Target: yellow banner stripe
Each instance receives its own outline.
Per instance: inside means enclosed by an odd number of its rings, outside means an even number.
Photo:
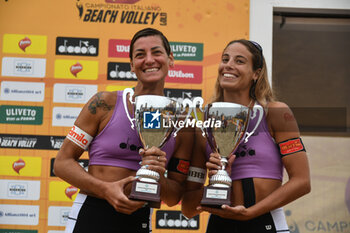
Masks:
[[[109,85],[106,87],[106,91],[117,91],[124,90],[126,88],[131,88],[135,86],[135,85],[126,86],[114,85]]]
[[[35,35],[15,34],[4,34],[3,41],[3,53],[24,54],[38,54],[42,55],[47,53],[47,36],[39,35]]]
[[[34,157],[14,156],[0,156],[0,175],[17,176],[28,176],[39,177],[41,176],[41,172],[42,158],[40,157]],[[15,168],[13,168],[14,162],[15,164]],[[23,162],[19,161],[23,159]]]
[[[64,79],[68,79],[97,80],[98,76],[98,61],[76,60],[69,60],[57,59],[56,61],[55,59],[55,64],[54,77],[57,78]],[[71,69],[73,65],[75,68],[75,76],[71,71]],[[76,68],[79,66],[83,67],[80,69]]]
[[[71,188],[70,189],[71,185],[63,181],[51,181],[49,185],[49,200],[52,201],[65,201],[70,202],[74,200],[76,196],[79,192],[79,189],[74,188],[76,187]]]

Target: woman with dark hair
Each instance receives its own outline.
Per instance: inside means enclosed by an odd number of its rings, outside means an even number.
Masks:
[[[165,204],[172,206],[178,203],[183,193],[183,184],[188,174],[184,171],[179,171],[170,165],[179,162],[187,162],[192,153],[193,135],[181,130],[175,139],[172,135],[162,149],[154,147],[147,149],[143,149],[140,139],[137,134],[132,128],[124,107],[123,98],[123,90],[114,92],[100,92],[93,96],[83,108],[73,127],[67,136],[55,160],[54,167],[55,174],[62,179],[80,189],[72,207],[66,227],[66,233],[129,232],[145,232],[149,233],[151,229],[150,225],[151,209],[142,201],[131,200],[127,197],[131,189],[131,183],[135,178],[136,171],[143,165],[160,174],[160,198]],[[147,28],[137,32],[131,41],[130,52],[130,59],[131,71],[135,73],[138,79],[134,91],[134,96],[143,95],[164,95],[164,84],[169,68],[173,66],[174,60],[167,38],[157,29]],[[78,160],[84,151],[88,149],[89,157],[88,173],[79,165]],[[132,105],[127,100],[127,107],[131,113]],[[167,176],[163,176],[167,168]]]
[[[304,146],[301,140],[297,123],[290,108],[284,103],[275,100],[268,81],[266,66],[261,46],[255,42],[243,39],[230,42],[224,49],[218,71],[218,76],[213,97],[211,102],[232,102],[252,108],[256,104],[262,105],[264,112],[262,119],[255,132],[247,142],[242,141],[233,155],[229,155],[228,165],[226,169],[232,180],[230,205],[223,205],[219,208],[212,208],[208,206],[200,206],[207,169],[209,169],[209,177],[213,176],[221,167],[220,154],[213,152],[199,130],[197,130],[186,190],[182,203],[183,214],[188,217],[192,217],[204,211],[211,213],[206,232],[237,233],[289,232],[282,207],[287,204],[310,192],[310,179],[308,162]],[[255,126],[257,122],[256,118],[251,119],[248,128],[249,133]],[[283,168],[288,172],[288,181],[282,184]]]

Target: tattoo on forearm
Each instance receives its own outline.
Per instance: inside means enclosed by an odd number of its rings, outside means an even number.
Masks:
[[[284,113],[284,117],[285,121],[295,121],[295,119],[293,115],[289,113]]]
[[[94,99],[93,99],[88,107],[89,110],[91,114],[96,114],[97,110],[97,108],[100,108],[105,111],[108,111],[112,109],[112,106],[108,105],[102,98],[102,93],[97,93]]]

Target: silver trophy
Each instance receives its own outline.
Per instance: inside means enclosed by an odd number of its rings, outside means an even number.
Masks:
[[[123,101],[126,114],[131,124],[131,128],[135,130],[135,126],[138,135],[140,138],[143,148],[149,148],[153,146],[160,148],[165,144],[173,132],[174,137],[181,128],[175,127],[174,123],[177,119],[177,113],[186,111],[180,107],[178,102],[167,97],[156,95],[144,95],[136,96],[134,102],[133,99],[134,90],[130,88],[126,88],[123,93]],[[143,166],[136,172],[137,179],[133,181],[132,188],[129,199],[140,200],[148,202],[149,206],[155,208],[160,208],[161,201],[160,198],[160,186],[158,182],[160,176],[158,172],[150,170],[145,166]],[[134,117],[130,117],[128,109],[127,96],[129,95],[129,100],[133,106]],[[188,100],[185,100],[181,106],[186,104],[190,104]]]
[[[194,104],[199,104],[199,108],[204,114],[205,121],[221,122],[219,127],[206,127],[201,128],[204,136],[206,137],[209,144],[213,151],[220,154],[221,158],[222,169],[210,178],[209,182],[209,186],[205,187],[201,204],[204,205],[214,207],[220,207],[222,204],[231,205],[231,185],[232,181],[225,169],[228,162],[227,157],[235,152],[238,146],[243,140],[247,142],[250,136],[254,133],[261,121],[263,114],[263,108],[259,105],[254,105],[253,109],[239,104],[226,102],[215,102],[206,106],[204,112],[201,106],[204,101],[200,98],[194,98]],[[254,119],[259,110],[259,117],[255,126],[251,132],[246,132],[249,124],[250,119]],[[196,110],[195,112],[196,117],[197,119]]]

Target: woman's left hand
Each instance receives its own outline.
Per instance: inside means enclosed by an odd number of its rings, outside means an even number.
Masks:
[[[214,214],[224,218],[232,219],[237,220],[242,220],[240,221],[252,219],[254,217],[250,216],[249,215],[249,210],[245,207],[242,205],[240,205],[233,207],[226,205],[222,205],[221,208],[212,208],[205,206],[201,206],[197,207],[197,210],[202,211],[206,211],[212,214]]]

